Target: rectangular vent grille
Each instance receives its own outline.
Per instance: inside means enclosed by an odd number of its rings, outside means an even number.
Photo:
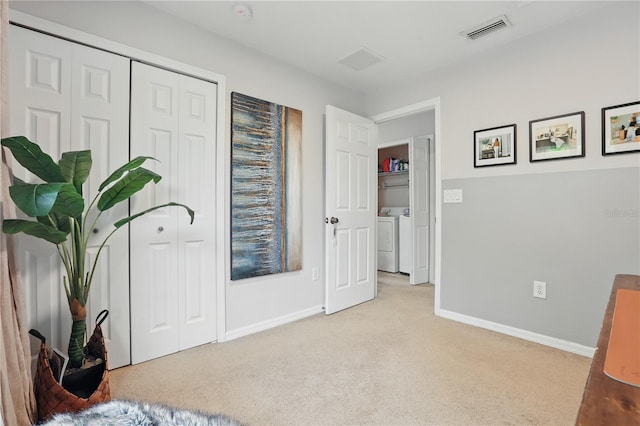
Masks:
[[[507,28],[511,26],[511,24],[508,19],[504,15],[499,17],[495,18],[490,21],[483,24],[482,25],[471,30],[466,31],[463,33],[468,39],[473,40],[486,36],[496,31]]]

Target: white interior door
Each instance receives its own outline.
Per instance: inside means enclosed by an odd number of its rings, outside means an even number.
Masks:
[[[377,150],[375,126],[371,120],[331,106],[326,106],[326,159],[325,163],[326,225],[325,239],[326,249],[326,296],[325,313],[330,314],[374,298],[377,280],[376,271],[376,230]]]
[[[115,169],[127,161],[129,105],[129,59],[18,27],[12,26],[10,30],[10,59],[11,134],[24,135],[38,144],[57,161],[64,151],[91,149],[93,162],[92,171],[85,189],[86,198],[94,196],[100,183]],[[29,236],[16,236],[16,250],[21,277],[26,294],[29,327],[36,328],[47,337],[48,343],[66,352],[71,324],[71,320],[62,284],[62,272],[58,255],[53,245]],[[122,229],[113,235],[101,253],[88,301],[87,332],[92,333],[96,316],[103,308],[111,311],[108,320],[102,325],[109,354],[109,366],[113,368],[128,364],[130,360],[129,316],[128,237],[126,229]],[[127,216],[128,208],[122,204],[100,218],[97,234],[91,236],[88,256],[92,259],[102,238],[110,231],[114,221]],[[14,167],[15,174],[23,180],[33,181],[33,177],[19,167]],[[35,342],[31,352],[37,355],[37,346]]]
[[[414,285],[428,282],[429,278],[429,158],[429,137],[415,137],[410,140],[409,148],[410,178],[410,205],[411,227],[413,231],[412,244],[412,266],[410,276],[410,283]]]
[[[161,175],[163,179],[156,185],[151,185],[132,198],[131,208],[133,213],[171,201],[187,204],[196,211],[195,224],[189,225],[189,217],[183,209],[174,207],[157,210],[131,223],[132,362],[136,363],[216,340],[215,295],[215,167],[215,116],[216,85],[133,61],[132,67],[131,118],[131,158],[141,155],[154,157],[158,160],[145,163],[146,167]]]

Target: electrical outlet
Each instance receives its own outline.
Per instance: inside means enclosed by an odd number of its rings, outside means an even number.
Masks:
[[[533,296],[537,298],[546,299],[546,282],[537,281],[533,281]]]

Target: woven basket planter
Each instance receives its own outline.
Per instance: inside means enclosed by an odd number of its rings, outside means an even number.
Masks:
[[[97,316],[95,328],[85,348],[87,354],[103,359],[103,363],[94,367],[101,368],[101,372],[96,373],[99,377],[95,384],[95,390],[87,392],[88,398],[80,397],[64,388],[55,378],[49,362],[44,336],[32,329],[29,333],[41,339],[41,344],[34,381],[34,391],[38,409],[38,416],[40,421],[47,420],[56,413],[80,411],[98,403],[105,402],[111,400],[108,375],[107,352],[101,327],[101,323],[107,318],[108,311],[104,310]]]

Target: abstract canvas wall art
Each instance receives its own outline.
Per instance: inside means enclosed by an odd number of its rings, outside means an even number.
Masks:
[[[231,280],[236,280],[291,271],[300,270],[302,262],[301,164],[302,111],[234,92],[231,96],[231,138],[232,142],[231,175]]]

